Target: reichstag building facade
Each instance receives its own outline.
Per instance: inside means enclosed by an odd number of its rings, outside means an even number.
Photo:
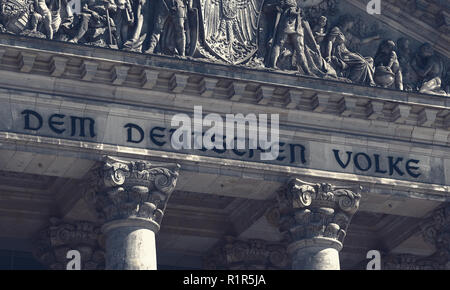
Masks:
[[[69,0],[0,0],[0,269],[312,269],[450,269],[450,2],[433,0]],[[267,131],[255,126],[251,115],[270,122]],[[260,142],[264,133],[279,137],[275,143]],[[207,132],[222,125],[224,136]],[[270,159],[263,156],[274,149],[277,154]],[[232,147],[243,140],[246,148]],[[233,115],[236,122],[225,121]]]

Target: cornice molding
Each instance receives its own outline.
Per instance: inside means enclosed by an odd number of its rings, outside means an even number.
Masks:
[[[14,146],[22,146],[26,144],[27,148],[34,150],[44,147],[46,151],[54,149],[55,150],[88,154],[92,160],[100,160],[102,155],[120,156],[121,158],[140,159],[149,159],[161,162],[174,162],[178,163],[183,167],[191,164],[216,167],[225,166],[231,170],[235,168],[240,170],[245,167],[249,172],[254,171],[267,172],[274,176],[283,176],[279,180],[287,180],[294,176],[305,177],[309,179],[331,180],[337,182],[359,183],[369,190],[376,188],[381,188],[388,190],[395,188],[396,191],[404,191],[412,197],[419,197],[441,202],[445,202],[449,200],[448,193],[450,190],[450,186],[433,184],[431,188],[429,183],[406,181],[396,179],[367,176],[349,173],[331,172],[329,171],[254,162],[228,159],[205,156],[196,156],[193,159],[191,155],[179,153],[147,149],[139,149],[131,147],[104,144],[100,149],[96,143],[52,138],[5,132],[0,132],[0,142],[4,144],[5,148],[10,144],[14,144]],[[414,191],[410,190],[414,187]]]
[[[339,82],[271,71],[266,69],[255,70],[242,67],[207,63],[196,60],[184,60],[171,57],[156,55],[151,56],[102,48],[83,47],[83,55],[77,54],[74,50],[77,45],[56,42],[52,42],[52,49],[46,50],[32,48],[39,42],[44,46],[49,44],[46,40],[38,39],[30,43],[25,37],[9,35],[0,35],[0,69],[10,77],[1,83],[2,87],[28,89],[42,92],[88,98],[110,102],[111,98],[108,94],[101,96],[88,89],[94,84],[98,86],[107,86],[113,96],[117,90],[153,91],[160,97],[193,97],[207,100],[218,99],[224,101],[245,103],[274,110],[300,111],[373,121],[377,120],[428,128],[440,128],[446,130],[450,129],[450,98],[439,96],[367,87]],[[23,73],[41,79],[49,84],[32,87],[20,77]],[[86,87],[86,92],[79,90],[79,95],[65,83],[70,80],[70,86]],[[43,80],[43,75],[51,78]],[[131,101],[120,99],[125,103]],[[22,60],[26,54],[26,61]]]

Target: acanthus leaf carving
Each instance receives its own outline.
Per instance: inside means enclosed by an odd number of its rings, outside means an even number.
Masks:
[[[92,170],[89,176],[86,184],[85,199],[94,206],[100,218],[109,221],[131,218],[140,218],[153,221],[159,225],[162,219],[167,202],[176,185],[178,174],[179,165],[175,164],[155,164],[145,161],[124,161],[109,157],[105,157],[103,163]]]
[[[325,183],[319,183],[315,184],[302,181],[298,179],[292,179],[289,183],[277,192],[280,216],[280,230],[288,241],[291,242],[307,239],[326,237],[335,240],[338,244],[342,245],[349,225],[352,217],[357,211],[361,197],[359,192],[362,188],[360,186],[350,187],[340,187]]]

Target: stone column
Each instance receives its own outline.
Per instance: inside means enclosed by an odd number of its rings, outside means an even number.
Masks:
[[[100,229],[93,223],[82,221],[72,221],[68,222],[55,218],[50,218],[50,226],[40,231],[35,241],[34,256],[44,265],[53,270],[66,270],[71,257],[67,257],[68,251],[75,250],[80,253],[80,270],[99,270],[104,269],[105,263],[104,251],[100,247]]]
[[[286,251],[286,246],[283,244],[265,241],[260,239],[240,240],[230,236],[226,236],[224,241],[223,241],[216,246],[205,256],[204,263],[204,268],[214,270],[275,270],[286,269],[289,264],[289,260]]]
[[[105,236],[106,269],[157,269],[156,257],[155,235],[159,230],[166,206],[177,181],[179,165],[175,164],[155,164],[145,161],[124,161],[107,157],[103,163],[92,171],[88,189],[85,193],[85,198],[93,205],[103,223],[102,230]]]
[[[353,215],[358,209],[361,196],[358,192],[361,188],[356,189],[333,186],[329,184],[316,184],[304,182],[298,179],[293,179],[277,193],[280,216],[279,227],[288,243],[287,249],[292,261],[292,269],[313,270],[340,270],[339,252],[342,248],[347,229]]]

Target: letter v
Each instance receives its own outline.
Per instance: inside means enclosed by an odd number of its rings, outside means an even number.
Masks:
[[[339,154],[339,150],[333,149],[334,155],[336,160],[339,164],[341,167],[345,169],[348,165],[350,163],[352,152],[348,151],[346,151],[347,155],[347,160],[345,164],[344,164],[340,158]]]

